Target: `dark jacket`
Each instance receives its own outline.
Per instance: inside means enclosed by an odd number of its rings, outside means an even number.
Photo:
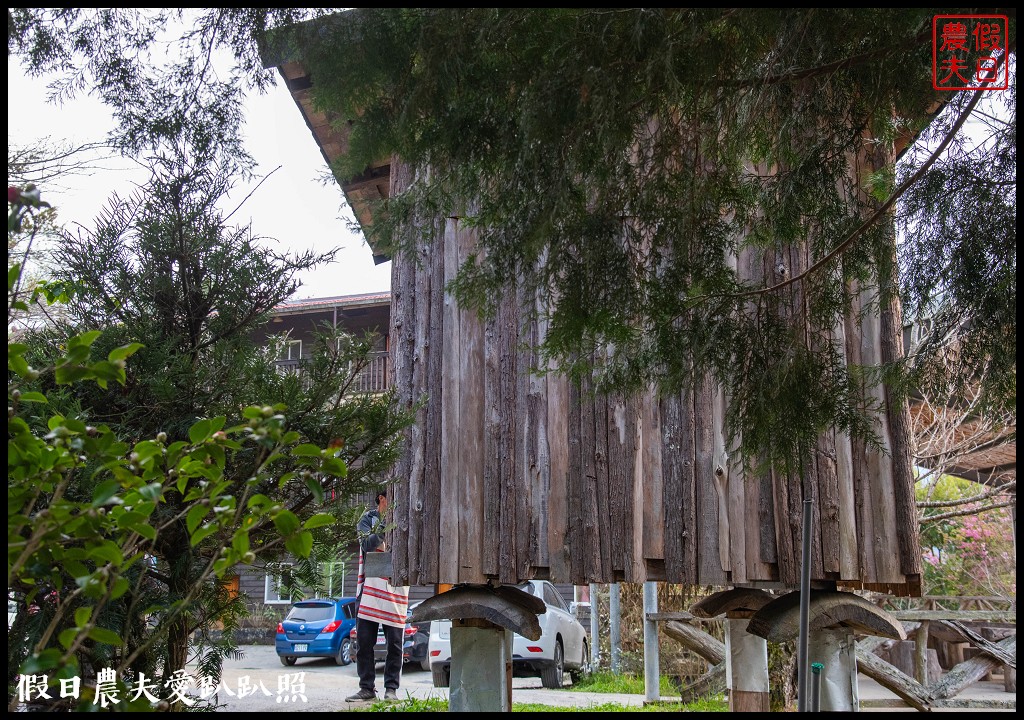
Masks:
[[[375,551],[384,541],[384,536],[382,530],[383,525],[379,511],[375,508],[365,511],[357,523],[357,536],[359,539],[361,551],[365,553]],[[381,530],[380,534],[374,533],[374,529]]]

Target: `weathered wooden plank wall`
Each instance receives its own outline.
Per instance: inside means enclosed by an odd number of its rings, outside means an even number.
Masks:
[[[802,503],[806,492],[815,498],[812,579],[903,594],[918,594],[919,575],[909,448],[909,410],[879,387],[865,382],[864,398],[880,404],[875,427],[885,443],[881,453],[840,433],[823,434],[802,477],[773,472],[757,476],[742,468],[725,444],[723,419],[728,398],[707,379],[671,396],[620,397],[593,394],[590,383],[574,384],[558,373],[532,374],[545,325],[525,322],[521,308],[537,299],[511,293],[487,322],[458,305],[443,288],[475,247],[475,233],[454,218],[422,220],[440,224],[439,243],[420,248],[415,260],[397,254],[393,259],[392,362],[398,400],[410,407],[423,400],[396,471],[398,477],[391,544],[396,575],[409,584],[511,582],[536,576],[572,583],[660,580],[694,585],[799,584]],[[849,287],[852,313],[826,329],[808,328],[808,343],[833,342],[851,364],[876,363],[899,356],[898,308],[891,299],[880,303],[875,287]],[[747,278],[775,280],[780,262],[794,275],[814,262],[805,248],[791,248],[781,255],[745,249],[736,260],[738,271]],[[784,310],[796,316],[805,300],[798,283],[790,286]],[[393,194],[412,179],[399,161],[392,161]]]

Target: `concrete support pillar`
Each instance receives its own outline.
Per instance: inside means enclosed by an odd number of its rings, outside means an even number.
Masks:
[[[644,633],[644,661],[645,701],[654,702],[660,700],[660,662],[657,621],[648,619],[649,615],[657,613],[657,583],[649,581],[644,583],[643,591]]]
[[[729,703],[731,712],[768,712],[770,708],[767,640],[749,633],[745,629],[749,621],[748,617],[734,618],[727,617],[725,624],[726,668],[726,685],[729,691]]]
[[[808,636],[808,657],[810,662],[822,663],[819,711],[824,712],[855,712],[860,711],[854,633],[847,627],[834,627],[814,630]]]
[[[611,583],[609,589],[610,657],[611,667],[612,673],[619,673],[621,668],[620,654],[621,640],[620,617],[621,612],[620,607],[620,587],[619,583]]]
[[[449,712],[511,712],[512,668],[512,645],[513,635],[511,631],[483,620],[454,620],[451,629],[451,657],[449,695]]]

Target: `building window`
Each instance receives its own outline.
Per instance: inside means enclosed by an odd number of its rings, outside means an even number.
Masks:
[[[264,602],[267,604],[287,604],[291,603],[291,596],[287,588],[290,578],[290,569],[293,565],[289,563],[280,563],[273,566],[268,566],[268,572],[265,576],[265,597]]]
[[[346,565],[344,560],[338,560],[324,563],[323,562],[322,569],[324,581],[325,597],[332,598],[339,598],[344,596],[344,588],[346,576]]]
[[[301,359],[302,355],[302,340],[288,340],[282,345],[280,355],[278,360],[283,361],[297,361]]]

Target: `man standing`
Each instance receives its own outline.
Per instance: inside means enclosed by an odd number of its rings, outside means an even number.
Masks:
[[[375,494],[375,507],[368,509],[360,518],[357,525],[360,550],[357,584],[358,609],[356,629],[357,653],[356,660],[360,691],[345,699],[349,702],[376,700],[374,651],[379,625],[383,630],[387,650],[384,675],[384,701],[397,700],[403,661],[403,639],[407,616],[409,586],[394,587],[386,577],[365,577],[364,557],[367,552],[385,552],[384,533],[384,519],[388,504],[387,495],[382,489]]]

